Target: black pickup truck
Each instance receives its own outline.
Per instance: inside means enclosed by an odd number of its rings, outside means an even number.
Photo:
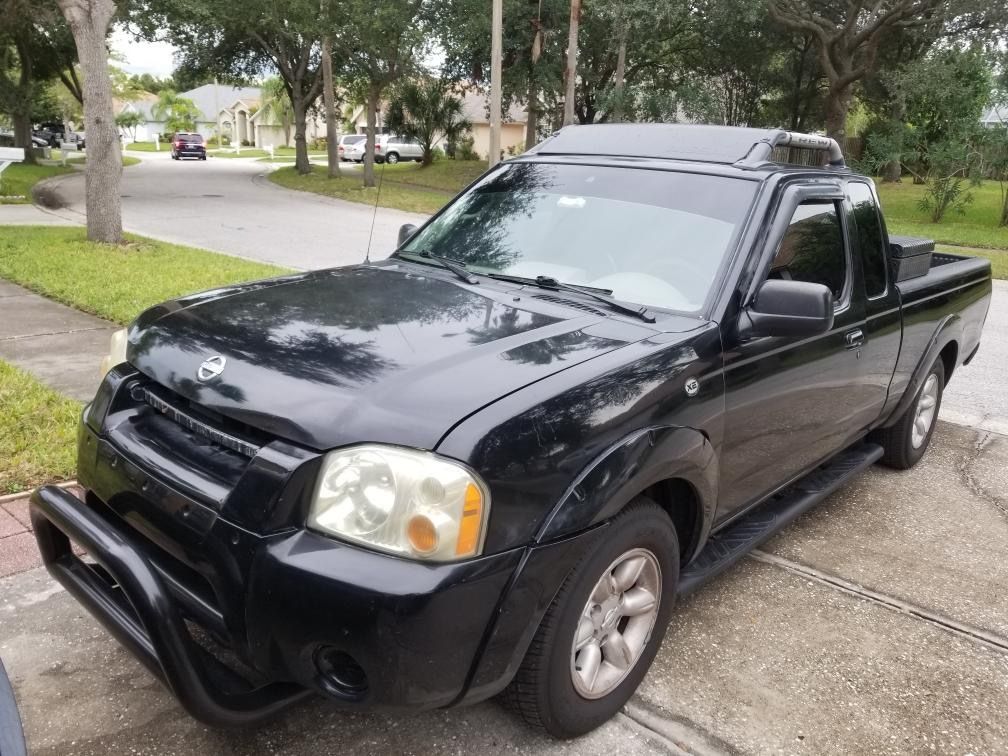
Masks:
[[[199,719],[213,725],[248,725],[315,691],[350,709],[410,709],[468,704],[499,694],[530,723],[558,737],[572,737],[605,722],[635,690],[658,651],[677,597],[696,588],[876,461],[906,469],[922,458],[934,429],[944,386],[977,351],[992,291],[988,261],[935,254],[923,240],[889,239],[872,182],[848,169],[834,140],[782,131],[670,125],[567,127],[526,153],[487,172],[421,228],[403,227],[398,250],[384,260],[213,290],[154,306],[114,338],[105,379],[79,425],[78,472],[83,498],[51,486],[34,492],[30,509],[41,553],[51,573]]]

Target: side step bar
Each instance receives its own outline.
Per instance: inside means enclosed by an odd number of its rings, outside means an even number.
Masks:
[[[750,551],[793,522],[797,517],[823,500],[873,464],[883,455],[883,448],[877,444],[863,443],[842,452],[709,539],[705,547],[680,575],[678,596],[687,595],[737,562]]]

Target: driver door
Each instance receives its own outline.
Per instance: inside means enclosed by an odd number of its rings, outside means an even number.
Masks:
[[[852,442],[860,428],[856,421],[862,406],[860,346],[864,340],[865,310],[863,287],[853,285],[860,275],[859,263],[851,253],[844,198],[840,188],[816,186],[791,193],[792,202],[780,205],[778,220],[753,284],[753,293],[768,277],[823,283],[833,292],[835,316],[831,331],[811,337],[755,337],[742,341],[734,328],[726,335],[725,374],[726,397],[725,434],[721,455],[721,480],[717,520],[724,523]]]

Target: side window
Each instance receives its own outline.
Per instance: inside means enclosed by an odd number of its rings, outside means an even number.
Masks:
[[[886,274],[886,259],[881,224],[877,206],[870,188],[867,184],[851,182],[847,188],[852,206],[865,282],[866,293],[869,298],[885,293],[887,283]]]
[[[800,205],[795,211],[772,263],[769,278],[795,280],[823,284],[833,292],[834,299],[839,301],[843,295],[847,277],[847,261],[839,215],[835,202],[813,202]]]

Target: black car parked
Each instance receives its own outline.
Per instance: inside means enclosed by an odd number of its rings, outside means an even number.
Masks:
[[[79,426],[78,473],[84,499],[54,486],[35,491],[30,508],[39,546],[51,573],[171,690],[194,717],[213,725],[248,725],[315,691],[350,709],[412,709],[468,704],[500,693],[531,724],[566,738],[604,723],[637,688],[659,648],[677,597],[690,592],[873,463],[908,469],[929,447],[945,384],[976,354],[992,291],[988,261],[936,254],[924,240],[889,239],[871,180],[848,170],[834,140],[782,131],[689,126],[594,125],[565,128],[524,155],[492,169],[419,229],[404,227],[398,249],[386,260],[217,289],[154,306],[114,337],[106,377]]]
[[[191,157],[206,161],[206,151],[203,136],[197,133],[176,133],[172,141],[171,158],[175,160],[179,160],[185,157]]]

